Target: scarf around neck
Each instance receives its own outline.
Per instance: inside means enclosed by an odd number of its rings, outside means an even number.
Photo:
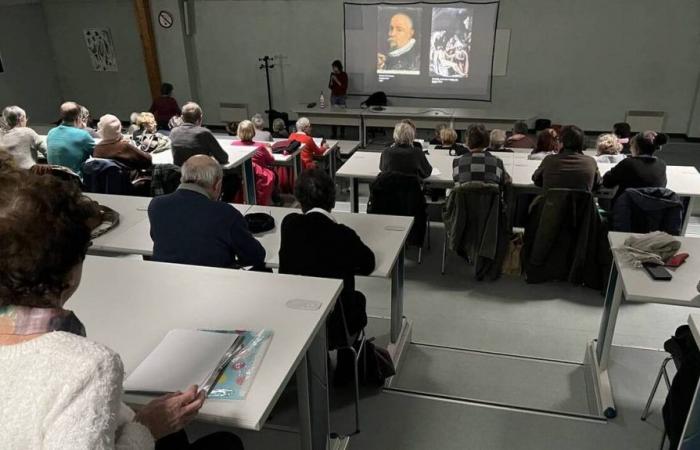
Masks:
[[[72,311],[61,308],[39,308],[12,305],[8,306],[0,306],[0,344],[5,345],[17,344],[40,336],[53,331],[63,331],[82,336],[86,335],[84,326]]]

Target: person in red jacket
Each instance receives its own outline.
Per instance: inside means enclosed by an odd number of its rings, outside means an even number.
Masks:
[[[321,156],[328,150],[328,146],[324,140],[320,146],[316,145],[311,134],[312,129],[309,119],[305,117],[300,117],[296,123],[296,132],[291,134],[288,139],[291,141],[298,141],[302,146],[301,156],[303,169],[315,168],[314,156]]]
[[[149,111],[154,114],[155,117],[158,124],[158,129],[169,129],[168,124],[171,118],[175,116],[180,116],[181,112],[180,108],[176,100],[172,97],[173,85],[169,83],[163,83],[161,87],[161,97],[154,99]]]
[[[233,141],[231,145],[246,146],[255,146],[256,150],[252,158],[255,178],[256,204],[266,206],[271,204],[272,196],[275,186],[275,174],[272,168],[275,161],[273,156],[267,145],[253,141],[256,131],[254,124],[248,120],[241,121],[237,128],[237,135],[239,140]]]
[[[332,71],[330,75],[328,88],[331,90],[331,106],[340,106],[345,107],[346,105],[348,85],[348,76],[344,69],[340,60],[336,60],[332,62]],[[332,128],[332,136],[334,139],[337,135],[337,126],[333,125]],[[342,140],[344,137],[345,127],[340,126],[340,134]]]

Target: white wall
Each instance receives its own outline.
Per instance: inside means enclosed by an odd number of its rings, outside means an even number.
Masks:
[[[54,55],[60,88],[63,97],[68,100],[74,100],[88,107],[95,119],[108,112],[127,120],[132,111],[145,110],[150,107],[151,99],[141,43],[135,17],[133,0],[42,0],[48,28],[49,41]],[[93,70],[83,35],[84,28],[110,28],[115,48],[118,68],[118,72],[97,72]]]
[[[607,130],[613,122],[623,120],[627,110],[661,110],[667,113],[666,132],[687,133],[699,72],[700,36],[697,25],[700,21],[700,3],[696,0],[592,0],[573,2],[554,0],[501,0],[499,27],[512,30],[507,76],[495,78],[492,103],[476,102],[439,101],[441,105],[481,108],[499,112],[532,112],[548,117],[559,123],[576,123],[590,130]],[[201,81],[201,103],[208,110],[217,109],[219,102],[248,103],[253,111],[266,109],[265,79],[257,67],[257,58],[266,54],[283,56],[283,63],[273,70],[272,86],[275,109],[283,110],[317,99],[319,91],[326,85],[329,63],[342,55],[342,0],[238,0],[234,1],[198,0],[195,4],[195,38]],[[397,99],[394,104],[433,104],[437,101]]]
[[[0,52],[6,71],[0,74],[0,108],[9,105],[19,105],[27,111],[31,123],[43,123],[56,120],[61,99],[52,53],[48,43],[49,39],[46,29],[46,24],[41,6],[37,1],[13,1],[3,0],[0,4]]]

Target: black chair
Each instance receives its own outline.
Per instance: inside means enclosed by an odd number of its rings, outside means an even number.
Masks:
[[[83,165],[83,181],[86,192],[121,195],[131,195],[133,192],[133,187],[131,183],[131,169],[114,160],[97,158],[86,161]]]
[[[417,246],[419,250],[418,262],[422,262],[422,249],[425,241],[427,217],[426,210],[426,202],[421,182],[417,176],[404,174],[396,172],[382,172],[370,186],[370,196],[367,208],[367,213],[376,214],[406,216],[414,217],[414,222],[407,238],[407,244]]]

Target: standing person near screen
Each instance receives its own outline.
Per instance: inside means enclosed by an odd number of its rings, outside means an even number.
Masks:
[[[332,71],[330,75],[328,88],[331,90],[331,106],[340,106],[345,107],[346,105],[348,85],[348,76],[344,69],[340,60],[336,60],[332,62]],[[338,127],[334,125],[332,127],[332,138],[336,139],[337,135]],[[341,139],[344,139],[345,127],[341,126],[340,129],[340,135]]]
[[[168,130],[169,120],[174,116],[178,116],[182,113],[176,100],[172,95],[174,88],[172,84],[168,83],[163,83],[161,87],[161,94],[159,98],[154,99],[150,109],[149,110],[155,117],[158,125],[158,129]]]
[[[407,14],[402,12],[393,15],[390,20],[388,34],[389,51],[388,54],[378,53],[377,66],[377,70],[394,70],[417,71],[420,69],[420,56],[415,37],[416,33],[414,27],[413,19]]]

